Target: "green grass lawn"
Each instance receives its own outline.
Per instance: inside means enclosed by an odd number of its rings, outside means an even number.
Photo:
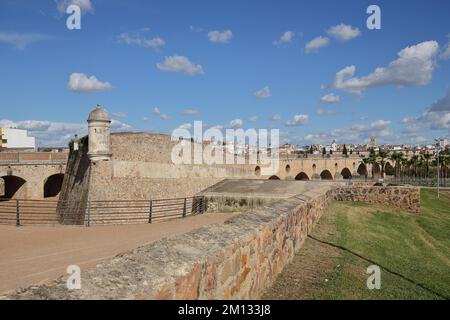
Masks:
[[[439,200],[435,191],[423,189],[421,193],[421,213],[413,214],[397,209],[360,203],[334,202],[330,208],[336,228],[336,234],[331,238],[325,240],[350,250],[341,250],[334,269],[326,271],[324,276],[327,280],[320,289],[315,292],[311,298],[320,299],[440,299],[445,298],[450,299],[450,198],[449,193],[444,193]],[[381,269],[381,290],[369,290],[366,286],[367,275],[366,270],[371,263],[351,253],[351,251],[389,270]]]

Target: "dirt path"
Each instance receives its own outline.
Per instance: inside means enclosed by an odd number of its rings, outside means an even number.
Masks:
[[[262,297],[262,299],[279,300],[295,300],[312,299],[315,293],[323,287],[323,283],[327,281],[326,276],[326,272],[338,268],[337,261],[340,255],[339,249],[332,247],[309,238],[308,237],[303,246],[295,256],[293,260],[283,271],[277,278],[272,287],[268,289]],[[336,231],[335,214],[332,210],[328,210],[328,212],[321,218],[313,231],[312,236],[319,239],[333,242],[337,238]]]
[[[74,264],[80,266],[82,270],[94,266],[99,261],[133,249],[141,245],[155,241],[165,237],[181,234],[211,224],[222,223],[233,215],[232,213],[207,214],[153,224],[116,226],[82,227],[74,227],[62,226],[50,227],[34,226],[17,228],[12,226],[0,226],[0,294],[20,287],[24,287],[43,282],[49,279],[53,279],[65,273],[67,266]]]

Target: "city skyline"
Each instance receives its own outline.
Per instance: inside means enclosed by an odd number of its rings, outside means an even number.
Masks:
[[[450,8],[450,4],[442,1],[422,2],[380,1],[382,28],[370,31],[366,26],[368,1],[349,1],[344,5],[327,1],[311,4],[282,1],[213,2],[199,1],[188,5],[179,0],[168,4],[161,1],[143,2],[137,1],[65,0],[61,1],[3,1],[0,5],[0,49],[5,77],[0,80],[1,96],[0,126],[27,129],[40,146],[64,146],[74,134],[87,134],[86,114],[97,102],[108,109],[113,120],[111,129],[121,131],[148,131],[168,134],[180,125],[189,128],[195,119],[219,128],[279,128],[281,141],[304,145],[330,143],[334,138],[340,143],[367,143],[372,135],[381,143],[427,144],[450,135],[450,23],[446,15]],[[70,4],[78,4],[83,11],[81,30],[67,30],[65,8]]]

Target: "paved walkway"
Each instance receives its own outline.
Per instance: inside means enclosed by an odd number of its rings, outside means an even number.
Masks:
[[[95,266],[99,261],[133,249],[141,245],[153,242],[164,237],[185,233],[203,226],[218,223],[222,223],[234,214],[211,213],[202,215],[153,224],[139,225],[103,226],[87,228],[83,227],[71,227],[67,226],[47,227],[34,226],[17,228],[12,226],[0,226],[0,294],[19,288],[44,282],[48,279],[54,279],[65,273],[67,266],[74,264],[80,266],[82,272],[87,268]]]

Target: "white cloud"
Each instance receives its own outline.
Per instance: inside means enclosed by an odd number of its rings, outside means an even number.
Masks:
[[[258,116],[252,116],[250,117],[249,117],[248,121],[253,123],[257,122],[258,118]]]
[[[211,31],[208,33],[208,37],[211,42],[222,43],[229,43],[229,41],[233,38],[233,34],[231,30],[226,30],[222,32],[215,30],[216,31]]]
[[[273,45],[278,46],[283,45],[281,44],[291,43],[295,35],[295,33],[291,31],[287,31],[279,38],[281,39],[272,42]]]
[[[182,115],[190,116],[193,115],[198,115],[199,113],[199,111],[195,109],[185,109],[184,111],[183,109]]]
[[[440,55],[440,59],[445,60],[450,59],[450,34],[447,36],[449,39],[446,45],[443,49]]]
[[[242,127],[243,123],[244,122],[240,119],[235,119],[231,121],[230,122],[229,127],[232,128],[238,128]]]
[[[154,107],[153,111],[152,112],[157,115],[160,115],[161,113],[160,109],[158,107]]]
[[[447,91],[446,96],[438,100],[431,105],[430,111],[445,111],[450,112],[450,87]]]
[[[125,113],[121,112],[111,112],[112,115],[120,118],[126,118],[127,116]]]
[[[112,131],[119,131],[128,130],[132,128],[130,125],[123,123],[120,121],[113,119],[111,120],[111,124],[110,126]]]
[[[281,120],[281,116],[278,114],[274,114],[276,115],[273,115],[269,118],[273,121],[277,121]]]
[[[323,116],[321,115],[334,115],[337,113],[333,110],[328,110],[320,108],[316,110],[317,115]]]
[[[187,123],[183,124],[179,126],[178,126],[177,130],[178,129],[190,130],[192,128],[192,124],[190,123]]]
[[[171,120],[171,117],[169,115],[165,114],[162,114],[159,116],[161,120],[166,121]]]
[[[200,32],[203,32],[203,29],[192,25],[190,25],[189,28],[190,31],[193,32],[198,32],[196,33]]]
[[[300,126],[305,124],[308,123],[309,119],[309,116],[307,115],[295,115],[293,118],[293,119],[287,121],[286,124],[288,126]]]
[[[22,33],[4,32],[0,31],[0,43],[10,44],[21,50],[25,49],[30,44],[47,40],[51,38],[50,36],[44,34],[34,33]]]
[[[357,28],[356,27],[352,27],[351,25],[340,24],[330,28],[327,32],[329,35],[340,41],[348,41],[357,37],[361,35],[361,31]]]
[[[421,114],[415,117],[407,117],[403,118],[400,122],[406,126],[403,132],[408,134],[413,133],[422,132],[430,130],[448,130],[448,134],[450,135],[450,89],[448,89],[446,95],[442,98],[431,104],[431,106]]]
[[[198,64],[196,65],[191,62],[187,57],[183,56],[173,55],[175,56],[169,56],[165,57],[164,63],[157,63],[157,68],[162,71],[167,72],[175,72],[187,74],[187,75],[204,74],[202,66]]]
[[[338,139],[346,142],[347,143],[359,143],[369,140],[372,135],[383,140],[393,140],[397,138],[389,129],[390,121],[383,120],[379,120],[367,125],[355,125],[349,128],[340,128],[318,133],[311,133],[306,135],[303,140],[308,143],[321,144],[329,143],[333,140]]]
[[[90,93],[103,90],[108,90],[112,89],[112,85],[108,82],[102,82],[98,80],[95,76],[90,76],[89,78],[83,73],[72,73],[70,76],[68,86],[71,91],[83,93]]]
[[[439,46],[436,41],[426,41],[410,47],[406,47],[398,53],[399,58],[393,61],[386,67],[380,67],[375,69],[375,71],[361,78],[355,77],[356,67],[352,65],[345,68],[336,73],[335,79],[331,86],[335,88],[358,94],[367,89],[387,85],[405,86],[420,85],[426,85],[431,81],[433,72],[435,67],[435,61]]]
[[[321,36],[319,36],[310,41],[305,45],[305,49],[306,53],[315,52],[322,47],[327,46],[330,42],[329,38]]]
[[[270,87],[266,86],[265,87],[258,91],[254,93],[254,94],[257,99],[266,99],[270,97],[271,95]]]
[[[339,103],[340,101],[340,96],[333,94],[335,93],[331,93],[326,95],[320,98],[321,102],[330,104]]]
[[[138,35],[134,36],[131,35],[127,33],[121,33],[121,34],[117,36],[117,41],[120,43],[131,45],[135,45],[156,50],[165,45],[166,44],[163,38],[158,37],[150,39],[147,39]]]
[[[57,2],[57,8],[59,12],[65,14],[66,10],[69,5],[76,5],[81,8],[80,9],[82,13],[88,13],[86,12],[92,13],[94,12],[94,8],[92,4],[91,0],[60,0],[58,1]]]
[[[80,137],[87,134],[87,123],[78,123],[56,122],[41,120],[34,120],[14,121],[6,119],[0,119],[0,127],[9,128],[14,128],[28,130],[28,135],[35,137],[37,146],[58,147],[62,147],[67,146],[69,141],[76,134]],[[111,131],[119,131],[128,130],[132,128],[131,126],[116,120],[111,120]]]

